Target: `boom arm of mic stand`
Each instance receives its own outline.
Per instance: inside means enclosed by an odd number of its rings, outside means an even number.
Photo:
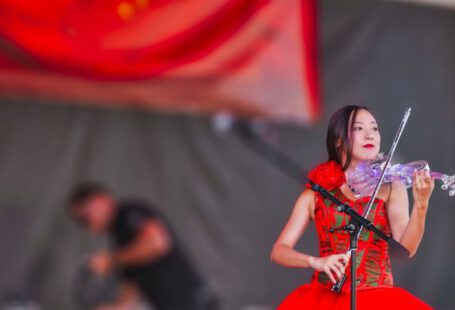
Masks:
[[[350,219],[356,221],[362,228],[362,226],[371,231],[372,231],[385,241],[390,241],[388,240],[392,237],[385,234],[373,225],[371,221],[365,218],[360,214],[350,207],[349,205],[345,204],[335,197],[328,192],[327,190],[311,181],[308,183],[310,183],[312,190],[320,193],[324,198],[328,199],[337,205],[338,212],[343,212],[352,217]]]
[[[288,176],[296,181],[300,184],[304,184],[305,176],[308,171],[280,150],[274,146],[264,141],[261,137],[254,133],[252,129],[245,125],[240,128],[237,131],[242,140],[242,142],[253,150],[256,154],[264,159],[280,170]]]

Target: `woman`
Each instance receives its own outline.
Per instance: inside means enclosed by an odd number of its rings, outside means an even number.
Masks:
[[[329,232],[330,228],[340,227],[348,223],[349,217],[343,213],[338,212],[334,204],[307,188],[301,194],[285,227],[274,245],[271,255],[272,261],[286,267],[311,268],[315,270],[311,283],[301,286],[287,297],[277,309],[281,310],[298,309],[349,309],[350,301],[350,281],[349,258],[346,254],[349,244],[349,235],[342,231]],[[310,172],[309,179],[330,191],[335,197],[348,204],[361,214],[370,197],[356,199],[346,182],[346,175],[361,161],[371,161],[378,157],[381,139],[376,120],[366,107],[356,106],[346,106],[335,113],[330,120],[327,136],[328,161],[320,165]],[[414,175],[413,186],[413,208],[410,217],[407,191],[404,185],[400,183],[385,184],[381,186],[368,218],[382,231],[389,234],[409,251],[411,257],[415,255],[424,233],[425,220],[431,194],[434,187],[434,182],[427,171],[419,171]],[[403,289],[393,287],[393,281],[387,243],[364,229],[359,240],[357,255],[357,305],[361,309],[433,309]],[[302,236],[311,220],[315,222],[319,243],[319,257],[310,256],[294,249],[297,242]],[[342,292],[338,294],[331,291],[332,284],[342,277],[345,272],[347,276]]]

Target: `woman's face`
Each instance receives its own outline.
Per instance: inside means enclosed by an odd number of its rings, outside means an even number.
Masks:
[[[351,165],[355,165],[358,161],[367,161],[376,160],[379,153],[381,139],[377,123],[374,117],[369,111],[362,109],[357,111],[356,120],[350,120],[354,122],[351,127],[349,134],[352,145],[352,156]],[[343,153],[344,161],[346,156]]]

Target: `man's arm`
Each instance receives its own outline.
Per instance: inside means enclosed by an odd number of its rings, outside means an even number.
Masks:
[[[166,255],[172,247],[172,242],[171,237],[167,229],[161,220],[157,219],[147,219],[141,226],[140,230],[136,239],[128,246],[112,251],[102,251],[93,255],[90,264],[93,271],[100,275],[104,275],[110,272],[113,268],[118,267],[132,266],[146,262],[152,262]]]
[[[146,262],[152,262],[166,255],[170,250],[172,246],[172,243],[170,235],[167,229],[161,220],[157,219],[149,219],[143,224],[137,237],[131,244],[123,248],[116,250],[112,253],[112,258],[114,266],[129,266]]]

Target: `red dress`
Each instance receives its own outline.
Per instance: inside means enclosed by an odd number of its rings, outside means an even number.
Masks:
[[[363,230],[359,239],[357,254],[357,309],[381,310],[386,309],[434,309],[429,306],[403,289],[394,287],[389,254],[387,241],[386,242],[367,230]],[[340,294],[335,293],[330,290],[333,284],[324,272],[314,272],[311,282],[298,288],[288,296],[279,306],[278,310],[334,309],[350,309],[350,265],[346,269],[347,279]],[[329,232],[330,228],[346,225],[350,218],[344,213],[338,211],[335,204],[316,193],[315,218],[315,223],[319,241],[319,253],[320,257],[336,254],[345,253],[349,247],[349,235],[344,231]],[[378,228],[386,234],[391,234],[387,216],[385,201],[376,198],[368,217],[374,224]],[[368,202],[369,196],[353,201],[344,196],[339,187],[335,187],[329,192],[340,200],[348,204],[361,215]]]

